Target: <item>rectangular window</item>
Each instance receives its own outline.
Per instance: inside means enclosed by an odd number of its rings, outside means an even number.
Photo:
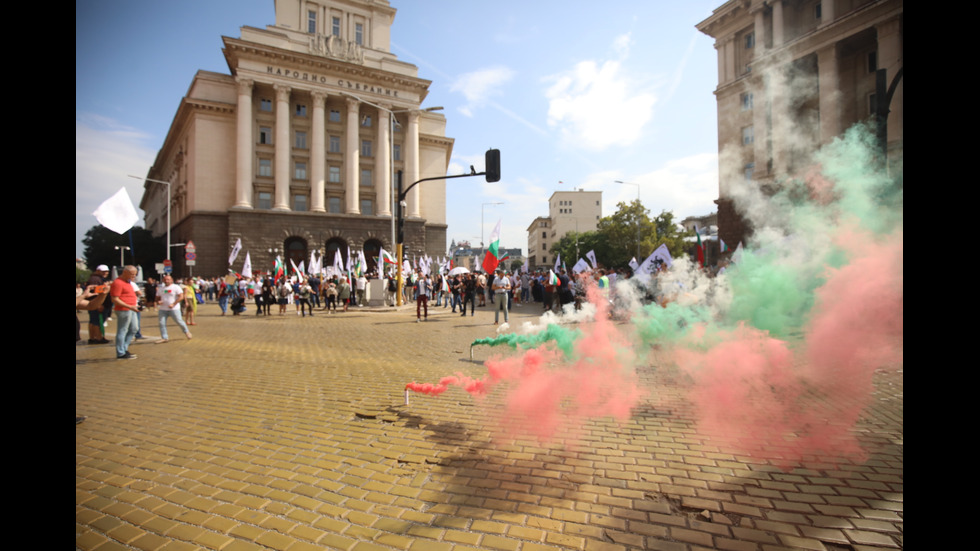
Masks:
[[[307,149],[307,135],[305,131],[296,131],[295,136],[295,147],[299,149]]]
[[[547,243],[542,243],[541,246],[542,251],[548,250],[547,249]]]
[[[328,197],[328,212],[330,213],[337,214],[341,213],[341,197]]]
[[[752,110],[753,108],[754,97],[752,93],[744,93],[740,95],[741,101],[741,111],[747,111]]]
[[[305,162],[296,162],[294,170],[294,178],[298,180],[305,180],[307,177],[307,166]]]
[[[395,144],[393,150],[393,160],[396,161],[401,161],[401,145],[399,144]]]
[[[316,11],[312,10],[308,10],[308,33],[312,34],[316,34]]]
[[[747,163],[744,168],[744,177],[745,181],[752,181],[753,177],[754,169],[754,163]]]
[[[370,115],[364,115],[361,122],[361,126],[364,127],[371,127],[372,125],[372,119]]]
[[[361,155],[365,157],[369,157],[373,156],[372,149],[372,141],[368,140],[362,140],[361,149]]]
[[[749,33],[745,35],[745,49],[750,49],[754,48],[755,42],[755,40],[754,33]]]
[[[260,127],[259,134],[259,144],[272,144],[272,131],[270,127]]]
[[[819,21],[820,20],[822,19],[822,3],[818,2],[815,6],[814,9],[814,13],[815,19]]]
[[[336,136],[329,136],[329,153],[341,153],[341,141],[340,137]]]
[[[307,106],[298,104],[294,107],[296,107],[296,116],[301,117],[306,117],[307,115]]]
[[[877,51],[872,51],[868,53],[867,58],[868,73],[873,73],[877,71]]]
[[[259,209],[272,209],[272,192],[258,192],[257,207]]]
[[[373,201],[370,199],[360,199],[360,210],[362,215],[373,215]]]
[[[272,101],[269,99],[260,99],[260,110],[266,112],[272,112]]]
[[[754,143],[754,126],[749,126],[742,129],[742,139],[743,145],[750,145]]]
[[[341,122],[341,115],[340,111],[335,109],[331,109],[329,115],[329,122]]]
[[[360,186],[373,186],[372,171],[369,169],[362,169],[361,171]]]
[[[266,177],[272,177],[272,159],[259,159],[259,176]]]
[[[333,36],[339,37],[341,33],[340,34],[341,28],[341,21],[339,17],[332,17],[332,21],[331,30]]]
[[[297,211],[308,211],[307,195],[295,195],[293,198],[293,206],[292,210]]]
[[[336,183],[341,183],[341,178],[340,167],[332,166],[329,169],[329,182]]]
[[[547,238],[547,231],[543,232],[542,233],[542,239]]]
[[[355,23],[355,44],[363,46],[364,42],[364,27],[362,23]]]

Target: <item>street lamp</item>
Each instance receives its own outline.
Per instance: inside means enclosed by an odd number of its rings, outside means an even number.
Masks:
[[[116,246],[113,248],[120,251],[120,267],[121,269],[124,265],[124,251],[129,250],[130,250],[130,247],[126,246]]]
[[[130,175],[130,177],[150,182],[161,184],[165,184],[167,187],[167,220],[166,229],[167,237],[166,239],[167,243],[166,252],[168,261],[172,260],[171,259],[170,245],[171,237],[171,182],[152,179],[138,176]]]
[[[366,100],[359,96],[342,91],[341,94],[385,112],[389,113],[389,153],[391,220],[392,245],[396,247],[398,281],[397,304],[402,306],[402,252],[398,247],[396,220],[395,212],[400,208],[398,194],[398,184],[396,180],[394,157],[394,140],[395,126],[398,125],[395,114],[414,111],[416,109],[408,109],[392,110]],[[442,110],[442,106],[420,109],[421,113]],[[379,266],[379,271],[383,269],[383,266]]]
[[[640,230],[639,217],[637,216],[635,221],[637,228],[637,234],[636,251],[637,261],[640,262]],[[637,200],[638,206],[640,203],[640,186],[638,183],[634,183],[617,180],[613,182],[626,185],[633,185],[637,187]]]

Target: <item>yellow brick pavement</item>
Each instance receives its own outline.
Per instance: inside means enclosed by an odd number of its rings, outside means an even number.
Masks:
[[[494,334],[490,309],[463,318],[438,309],[426,323],[415,323],[414,311],[382,312],[353,308],[348,314],[256,317],[253,312],[221,318],[215,305],[201,305],[192,341],[183,340],[172,326],[170,344],[156,345],[155,317],[144,316],[144,340],[132,345],[137,360],[115,360],[112,345],[76,345],[76,413],[88,418],[76,427],[76,550],[282,550],[540,550],[715,549],[768,551],[777,549],[864,550],[903,547],[903,379],[900,371],[879,373],[876,399],[858,428],[870,458],[862,464],[815,459],[788,471],[734,453],[698,437],[685,391],[689,382],[651,353],[638,371],[649,396],[623,425],[604,418],[588,421],[575,443],[501,442],[488,414],[502,403],[498,392],[480,401],[455,388],[438,397],[414,395],[406,408],[402,388],[409,381],[432,382],[457,372],[476,378],[486,374],[480,360],[502,350],[477,347],[470,362],[470,342]],[[512,311],[512,325],[534,320],[541,310],[531,306]]]

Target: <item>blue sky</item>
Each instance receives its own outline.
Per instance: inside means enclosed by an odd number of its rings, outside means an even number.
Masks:
[[[554,191],[580,189],[603,192],[603,216],[614,213],[617,202],[635,200],[638,186],[617,184],[615,179],[639,184],[640,198],[652,215],[671,209],[678,218],[714,212],[717,193],[717,114],[713,91],[717,82],[717,61],[712,39],[694,29],[721,1],[642,0],[608,2],[547,1],[391,0],[397,11],[391,33],[392,51],[402,60],[418,65],[420,77],[433,81],[423,107],[443,106],[449,136],[456,139],[449,174],[465,173],[471,164],[482,170],[484,152],[490,147],[501,150],[502,180],[491,184],[478,177],[447,180],[448,240],[486,241],[498,220],[502,221],[501,247],[527,249],[527,227],[536,216],[548,215],[547,200]],[[240,37],[240,26],[264,27],[275,22],[274,0],[214,0],[151,2],[127,0],[76,0],[76,255],[81,256],[83,234],[97,222],[91,212],[124,185],[137,208],[142,194],[142,182],[127,175],[146,175],[197,69],[229,73],[222,51],[221,35]]]

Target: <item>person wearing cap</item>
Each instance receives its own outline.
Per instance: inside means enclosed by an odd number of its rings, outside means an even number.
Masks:
[[[495,311],[495,325],[499,324],[499,314],[502,309],[504,313],[505,323],[509,323],[508,310],[509,292],[511,289],[510,279],[504,275],[503,270],[497,269],[495,277],[492,282],[492,288],[494,293],[493,297],[496,304]]]
[[[105,301],[103,307],[95,309],[89,310],[88,334],[89,334],[88,344],[105,344],[109,342],[104,335],[104,325],[106,317],[105,312],[107,310],[111,311],[111,301]],[[106,265],[102,264],[97,266],[89,278],[86,284],[86,289],[90,286],[99,289],[106,284],[106,278],[109,272],[109,268]]]

